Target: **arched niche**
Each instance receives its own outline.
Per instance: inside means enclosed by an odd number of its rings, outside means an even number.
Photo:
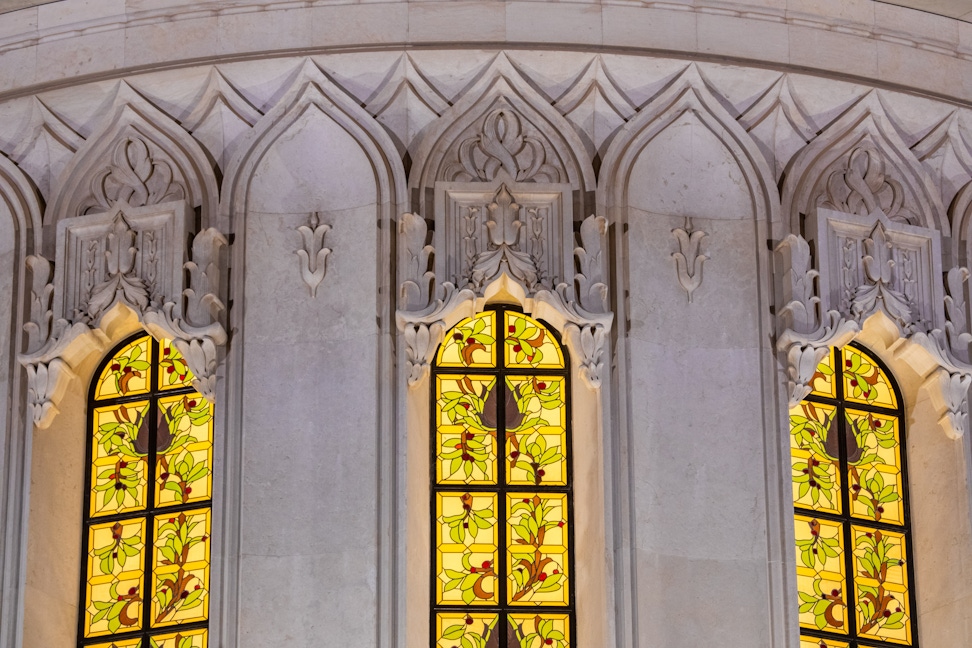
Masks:
[[[584,145],[568,121],[524,79],[504,54],[500,53],[461,94],[458,101],[424,129],[410,148],[412,163],[409,184],[413,208],[427,217],[432,217],[432,192],[437,182],[493,181],[490,165],[506,172],[515,182],[568,183],[574,192],[574,210],[576,219],[584,218],[593,206],[587,195],[596,188],[593,167]],[[473,159],[473,148],[481,152]],[[544,164],[535,164],[541,156]],[[475,168],[485,162],[485,169]],[[498,111],[505,114],[497,120]],[[485,170],[485,176],[475,173]]]
[[[396,434],[392,380],[375,379],[391,375],[392,253],[395,218],[405,199],[405,176],[392,141],[379,124],[308,59],[296,69],[289,89],[240,141],[226,171],[220,218],[234,238],[230,294],[239,308],[231,314],[236,343],[227,355],[227,391],[225,416],[223,515],[225,577],[220,594],[229,604],[221,625],[223,643],[234,644],[237,633],[256,643],[278,642],[277,628],[287,627],[297,643],[310,645],[321,641],[316,628],[327,627],[331,642],[352,644],[374,633],[373,619],[386,619],[385,633],[394,633],[393,616],[401,592],[395,589],[394,571],[401,568],[394,527],[398,509]],[[270,584],[279,606],[268,607],[243,595],[250,587]],[[240,502],[247,502],[247,516],[240,518]],[[269,366],[285,368],[282,374],[264,371]],[[282,470],[287,487],[277,489]],[[296,517],[314,524],[290,524]]]
[[[784,174],[782,185],[782,209],[792,233],[801,233],[801,217],[808,216],[817,206],[865,216],[880,208],[890,219],[920,226],[938,229],[944,238],[950,236],[951,231],[939,193],[926,170],[904,142],[887,114],[876,90],[872,90],[849,108],[791,160]]]
[[[186,131],[122,80],[118,86],[113,102],[100,125],[78,150],[59,177],[52,190],[53,197],[45,213],[45,225],[53,225],[63,219],[99,211],[108,211],[111,205],[119,200],[136,207],[183,199],[193,208],[201,211],[200,229],[210,227],[217,212],[219,193],[212,164],[201,146]]]
[[[9,307],[0,310],[0,364],[5,378],[0,382],[0,396],[7,405],[0,415],[0,518],[2,525],[0,544],[5,548],[0,557],[0,587],[4,595],[0,599],[0,643],[17,646],[23,631],[20,615],[23,609],[26,577],[22,560],[27,547],[28,503],[32,435],[28,417],[22,404],[25,398],[22,374],[17,362],[17,355],[22,349],[21,325],[25,320],[25,309],[30,307],[24,298],[27,270],[25,258],[40,249],[42,207],[37,191],[25,174],[5,156],[0,156],[0,269],[0,300]]]
[[[734,609],[774,609],[783,556],[778,540],[783,533],[778,491],[767,479],[777,471],[772,458],[778,435],[774,387],[765,373],[774,356],[765,332],[768,325],[769,255],[765,243],[779,222],[779,201],[772,171],[752,138],[722,106],[695,65],[690,65],[625,125],[613,139],[600,170],[598,203],[612,227],[615,278],[612,303],[620,321],[614,344],[618,358],[617,445],[626,449],[616,477],[631,493],[618,518],[622,543],[630,543],[631,553],[618,559],[629,591],[618,595],[618,608],[637,600],[638,622],[632,630],[639,645],[692,644],[785,645],[786,623],[776,615],[728,614],[722,603],[730,599]],[[696,619],[718,619],[718,623],[670,623],[690,607]],[[746,470],[730,469],[731,464],[748,465]]]

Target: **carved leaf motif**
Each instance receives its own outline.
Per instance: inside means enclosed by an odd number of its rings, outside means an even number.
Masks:
[[[701,284],[703,276],[702,269],[703,263],[709,258],[701,253],[701,242],[707,235],[703,230],[691,230],[691,223],[687,220],[685,228],[676,228],[672,230],[678,244],[679,250],[671,255],[676,264],[677,279],[680,285],[687,293],[688,301],[692,302],[692,294]]]
[[[106,271],[106,280],[93,287],[90,297],[79,315],[85,319],[92,321],[118,301],[129,304],[139,313],[149,305],[148,290],[145,281],[138,276],[136,267],[139,251],[137,244],[137,236],[124,216],[119,212],[106,239],[105,261]]]
[[[173,183],[172,169],[167,162],[153,159],[146,143],[139,138],[129,137],[118,142],[112,154],[112,164],[93,178],[91,188],[95,200],[102,209],[109,210],[117,203],[125,203],[135,208],[184,198],[185,194],[181,185]]]
[[[309,224],[297,228],[303,240],[303,249],[295,251],[300,259],[300,267],[302,279],[309,288],[313,299],[316,295],[317,289],[325,277],[326,271],[326,259],[332,250],[323,246],[324,237],[331,227],[325,224],[319,224],[319,214],[315,212],[311,215]]]
[[[479,134],[465,140],[458,146],[458,161],[447,170],[447,177],[454,181],[493,181],[501,173],[518,182],[561,182],[560,170],[546,162],[547,152],[541,139],[524,135],[520,117],[512,110],[500,108],[491,112],[485,117]]]

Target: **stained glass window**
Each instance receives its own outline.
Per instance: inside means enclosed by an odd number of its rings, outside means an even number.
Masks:
[[[855,345],[833,350],[818,366],[807,398],[790,412],[790,438],[801,648],[862,648],[870,646],[914,645],[916,636],[913,569],[909,554],[911,539],[908,505],[902,399],[888,372],[867,350]]]
[[[438,350],[433,376],[432,457],[432,645],[438,648],[571,648],[574,631],[569,387],[568,362],[554,334],[542,324],[517,311],[503,308],[485,311],[454,326]]]
[[[87,437],[88,452],[82,545],[83,551],[79,644],[82,648],[206,648],[209,595],[213,431],[212,406],[192,388],[192,374],[179,352],[168,340],[157,341],[147,335],[137,335],[118,346],[101,365],[91,388]]]

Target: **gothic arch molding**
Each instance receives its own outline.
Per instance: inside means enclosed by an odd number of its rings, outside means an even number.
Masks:
[[[416,139],[409,185],[414,207],[419,213],[431,214],[431,199],[426,195],[438,181],[492,181],[497,173],[504,172],[514,180],[553,183],[569,183],[580,197],[578,216],[587,213],[591,206],[585,206],[586,195],[596,187],[592,163],[582,142],[568,121],[525,80],[504,54],[500,53],[471,86],[462,92],[462,98],[447,110]]]
[[[99,128],[86,140],[68,164],[52,191],[54,197],[45,214],[45,225],[93,211],[106,211],[116,202],[125,202],[134,208],[175,200],[185,200],[191,208],[200,208],[202,213],[202,228],[206,228],[217,211],[219,192],[211,163],[200,145],[182,128],[143,97],[125,82],[121,80],[112,105]]]
[[[904,142],[886,112],[876,90],[872,90],[841,115],[791,161],[784,175],[782,194],[783,213],[789,220],[790,231],[800,233],[801,215],[807,216],[818,206],[864,216],[880,208],[890,219],[938,229],[945,237],[950,236],[950,228],[939,194],[927,172]]]
[[[707,129],[729,153],[741,173],[752,204],[752,218],[758,221],[774,222],[778,220],[779,202],[772,171],[752,139],[722,106],[709,89],[697,66],[692,64],[664,90],[654,98],[629,122],[618,132],[606,153],[599,180],[599,209],[613,218],[627,219],[627,215],[618,211],[629,206],[630,177],[634,166],[647,146],[680,118],[685,116]]]
[[[371,321],[377,322],[377,375],[388,376],[392,371],[393,289],[384,282],[391,273],[383,271],[381,264],[391,258],[396,214],[401,213],[406,193],[405,174],[393,143],[379,123],[307,58],[298,67],[289,86],[274,106],[239,140],[225,173],[219,223],[235,236],[231,264],[234,270],[229,292],[235,303],[244,304],[249,283],[247,244],[248,224],[259,221],[258,185],[262,164],[280,151],[274,147],[305,127],[319,126],[339,140],[345,151],[354,150],[353,174],[363,174],[361,159],[374,174],[367,182],[375,197],[362,203],[340,206],[366,218],[355,220],[360,232],[374,227],[376,267],[359,263],[358,273],[374,272],[378,295],[352,295],[348,299],[375,305]],[[221,643],[235,645],[242,612],[236,606],[241,580],[243,529],[241,525],[243,448],[241,444],[245,390],[243,341],[247,339],[247,322],[241,308],[230,315],[234,332],[240,343],[228,349],[225,409],[221,412],[226,431],[223,454],[225,458],[222,532],[225,568],[220,593],[226,606],[220,626]],[[395,576],[402,568],[402,548],[396,544],[394,529],[401,508],[396,455],[382,455],[377,469],[377,518],[384,539],[378,548],[376,583],[378,611],[384,620],[381,631],[384,646],[394,641],[396,608],[403,595]],[[394,447],[396,436],[393,384],[381,380],[374,405],[379,437]],[[321,193],[312,191],[293,201],[276,203],[285,206],[272,213],[283,220],[299,209],[304,220],[308,211],[343,210],[321,202]],[[300,179],[311,179],[331,167],[317,162],[330,154],[324,149],[302,168]],[[338,196],[342,174],[338,171],[336,178],[322,177],[320,183],[336,190],[328,194]],[[335,246],[332,256],[348,260],[354,252]],[[332,222],[336,232],[344,226],[339,219]],[[298,261],[292,257],[295,279]],[[341,158],[331,163],[341,168]]]

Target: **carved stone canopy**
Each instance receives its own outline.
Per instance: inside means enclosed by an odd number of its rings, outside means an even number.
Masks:
[[[219,249],[228,243],[218,231],[209,228],[195,235],[189,248],[192,211],[184,199],[160,204],[136,207],[116,200],[108,211],[61,220],[58,225],[58,239],[56,273],[52,273],[51,262],[40,255],[27,258],[32,277],[30,320],[24,327],[28,336],[27,351],[18,357],[28,374],[28,399],[34,424],[43,429],[51,423],[67,384],[74,376],[73,363],[86,352],[103,347],[107,340],[105,318],[122,308],[134,313],[145,328],[156,337],[171,339],[194,374],[193,386],[208,399],[215,400],[217,351],[226,342],[226,332],[218,318],[224,304],[219,298]]]

